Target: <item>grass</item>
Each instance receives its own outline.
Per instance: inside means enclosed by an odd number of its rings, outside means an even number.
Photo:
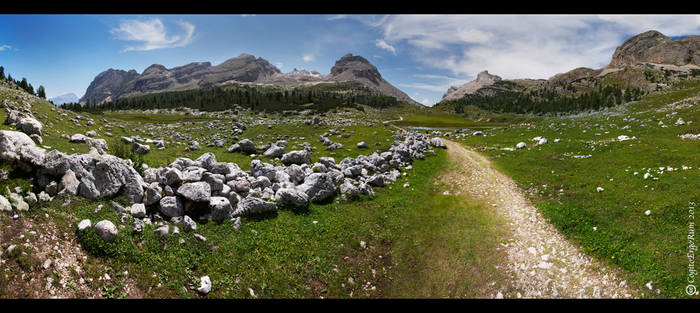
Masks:
[[[27,215],[32,216],[48,213],[55,220],[65,220],[60,224],[64,232],[74,233],[84,249],[102,265],[85,269],[96,277],[109,273],[112,277],[122,270],[127,270],[147,297],[199,297],[195,291],[199,286],[199,276],[210,275],[214,287],[208,297],[237,298],[251,297],[248,287],[253,289],[257,297],[348,297],[352,293],[354,297],[379,297],[390,282],[386,277],[396,277],[394,266],[402,263],[403,259],[391,257],[394,239],[403,236],[406,215],[424,206],[424,195],[432,192],[431,178],[442,165],[445,157],[444,150],[436,155],[424,161],[416,161],[408,176],[400,179],[390,188],[377,188],[375,200],[364,199],[354,202],[338,202],[321,205],[312,204],[308,212],[299,214],[285,209],[273,215],[247,218],[239,230],[235,230],[229,221],[222,223],[199,223],[197,233],[207,237],[207,242],[197,241],[191,232],[159,238],[154,232],[155,226],[147,226],[142,233],[131,233],[130,216],[114,242],[108,243],[100,239],[93,227],[80,234],[75,228],[76,222],[88,217],[94,223],[101,220],[119,221],[117,213],[108,206],[109,201],[74,198],[69,212],[61,208],[59,199]],[[113,283],[102,285],[104,295],[117,297],[124,291],[119,288],[119,279],[113,279]],[[365,291],[362,285],[365,281],[380,287],[374,291]],[[411,189],[396,188],[405,182],[411,182]],[[354,277],[356,285],[345,284],[348,277]],[[95,214],[94,209],[99,203],[106,206]],[[360,240],[367,243],[368,249],[360,248]],[[126,199],[118,198],[121,203],[126,204]],[[121,269],[116,272],[102,268]],[[378,261],[381,254],[385,261]],[[181,237],[185,243],[177,242]]]
[[[85,279],[92,279],[91,287],[104,297],[119,298],[128,296],[126,290],[127,281],[133,281],[144,297],[198,298],[199,277],[209,275],[213,283],[211,298],[242,298],[257,297],[311,297],[470,296],[477,295],[478,280],[460,272],[488,266],[479,263],[490,244],[473,246],[474,241],[465,241],[464,236],[478,238],[477,234],[486,229],[487,221],[472,216],[479,209],[463,202],[449,209],[442,207],[454,201],[438,194],[433,180],[444,168],[446,157],[442,149],[435,155],[414,162],[414,169],[389,187],[375,188],[376,198],[347,202],[337,201],[321,205],[314,204],[304,213],[284,209],[274,214],[247,218],[237,231],[229,220],[220,224],[199,221],[197,232],[207,238],[206,242],[198,241],[191,232],[161,238],[152,231],[157,227],[147,225],[142,233],[132,233],[130,216],[122,224],[109,203],[114,200],[127,207],[128,202],[125,198],[91,200],[72,196],[69,207],[62,207],[63,199],[57,199],[20,215],[20,220],[29,219],[39,227],[45,222],[54,225],[66,236],[76,238],[89,257],[80,264]],[[80,114],[93,120],[94,124],[88,126],[85,118],[78,118],[76,113],[58,110],[43,102],[34,102],[34,114],[44,125],[44,145],[68,153],[87,153],[87,145],[70,143],[59,136],[94,130],[109,143],[111,153],[128,158],[136,158],[128,147],[119,141],[119,137],[137,135],[148,138],[159,137],[165,131],[179,132],[201,142],[202,150],[187,152],[184,145],[167,144],[164,150],[153,149],[142,160],[150,166],[165,166],[178,157],[196,158],[206,152],[213,152],[219,161],[234,162],[248,170],[253,159],[258,158],[265,162],[277,162],[269,158],[225,152],[234,141],[229,141],[221,148],[206,146],[213,136],[230,131],[231,120],[213,114],[201,116],[159,115],[135,112],[120,112],[101,115]],[[344,148],[327,152],[317,138],[330,129],[326,126],[316,127],[302,123],[304,117],[288,119],[282,115],[268,114],[242,117],[249,127],[239,138],[249,138],[260,144],[286,137],[290,144],[286,150],[301,149],[301,142],[308,142],[316,149],[311,159],[332,155],[336,160],[388,149],[393,140],[391,128],[382,126],[374,111],[337,110],[322,117],[326,119],[358,119],[361,124],[336,128],[343,133],[351,134],[350,138],[330,136],[331,141],[343,143]],[[123,225],[115,241],[109,244],[100,239],[92,228],[80,233],[76,230],[77,222],[87,218],[94,223],[104,219]],[[2,185],[31,187],[33,179],[13,172],[10,181],[4,181]],[[4,271],[8,280],[21,275],[21,267],[12,265]],[[7,281],[0,280],[0,296],[13,296]],[[444,255],[445,263],[421,262],[435,253]],[[410,284],[426,285],[425,291],[408,292]],[[355,144],[365,140],[371,149],[359,150]],[[435,293],[436,286],[450,286],[442,293]],[[11,97],[11,92],[0,89],[0,96]],[[474,284],[461,284],[463,278],[472,279]],[[415,249],[413,243],[425,244],[425,248]],[[15,227],[3,220],[3,229]],[[100,280],[106,273],[112,277],[110,281]],[[478,252],[466,252],[473,247],[481,247]],[[432,284],[422,284],[425,279],[435,280]],[[34,262],[27,261],[25,267],[34,267]],[[79,120],[80,126],[74,124],[71,119]],[[2,164],[3,168],[11,169],[10,164]],[[400,187],[408,181],[410,188]],[[450,245],[434,245],[443,241]],[[96,212],[97,205],[105,206]],[[1,129],[12,129],[7,124]],[[128,271],[128,280],[123,274]]]

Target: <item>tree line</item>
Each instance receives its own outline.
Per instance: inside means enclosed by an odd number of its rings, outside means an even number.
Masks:
[[[28,83],[27,79],[23,78],[20,80],[16,80],[8,73],[7,77],[5,77],[5,70],[3,66],[0,66],[0,79],[14,84],[27,92],[37,96],[44,99],[46,98],[45,88],[41,84],[35,93],[34,88],[31,83]]]
[[[507,91],[500,91],[494,95],[490,96],[478,94],[471,94],[459,99],[446,101],[439,104],[440,107],[459,113],[464,113],[466,107],[471,105],[486,110],[499,113],[510,113],[527,114],[578,112],[592,110],[597,110],[640,99],[644,92],[641,88],[633,87],[623,88],[613,85],[603,87],[601,86],[577,95],[564,96],[552,89],[545,89],[527,92]]]
[[[139,96],[123,97],[113,101],[99,103],[94,100],[88,99],[84,106],[78,103],[66,103],[61,107],[75,111],[97,112],[118,110],[171,109],[186,107],[203,111],[218,111],[233,109],[236,105],[256,111],[274,111],[312,109],[320,111],[325,111],[339,107],[352,107],[359,108],[358,103],[377,108],[385,108],[399,104],[395,98],[379,94],[368,89],[358,88],[351,90],[340,91],[314,87],[299,87],[288,90],[282,90],[277,88],[241,85],[223,87],[219,86],[181,91],[163,92]]]

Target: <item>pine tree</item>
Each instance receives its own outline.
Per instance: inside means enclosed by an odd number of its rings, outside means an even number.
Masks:
[[[37,90],[37,96],[44,99],[46,98],[45,90],[43,85],[40,85],[38,89]]]

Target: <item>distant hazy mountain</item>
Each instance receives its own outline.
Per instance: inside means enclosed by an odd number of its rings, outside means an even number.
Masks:
[[[488,71],[483,71],[477,75],[476,79],[463,85],[459,87],[451,86],[443,96],[442,100],[452,100],[461,98],[468,94],[471,94],[483,87],[490,86],[496,82],[501,80],[501,77],[494,75],[489,74]]]
[[[48,99],[51,101],[56,105],[60,105],[66,103],[74,103],[79,101],[78,96],[73,93],[69,93]]]
[[[187,65],[170,69],[158,64],[151,65],[140,74],[133,70],[128,71],[110,69],[97,75],[87,89],[85,94],[79,101],[84,104],[89,100],[97,102],[110,101],[123,97],[136,96],[157,92],[185,90],[232,83],[247,83],[288,87],[329,82],[355,81],[382,94],[394,97],[400,101],[414,105],[423,106],[384,80],[375,66],[361,56],[345,55],[332,67],[330,75],[323,75],[316,71],[297,70],[287,73],[283,73],[276,67],[264,59],[255,57],[249,54],[242,54],[239,56],[228,60],[217,66],[212,66],[210,62],[191,63]]]

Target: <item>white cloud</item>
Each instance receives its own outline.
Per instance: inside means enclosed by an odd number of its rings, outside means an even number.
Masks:
[[[519,78],[546,78],[579,67],[599,68],[609,63],[614,49],[631,36],[653,29],[670,36],[693,34],[700,32],[700,17],[691,15],[506,15],[390,15],[392,16],[355,18],[371,27],[376,28],[383,34],[376,42],[378,47],[381,40],[396,49],[406,46],[406,50],[418,62],[434,69],[440,69],[459,77],[473,77],[479,72],[487,70],[506,79]],[[408,84],[404,86],[428,90],[437,90],[437,84]]]
[[[278,69],[282,70],[283,66],[283,63],[279,62],[276,62],[275,65]]]
[[[9,45],[3,45],[1,46],[0,47],[0,51],[9,50],[13,48]]]
[[[312,54],[304,54],[302,58],[304,62],[308,62],[306,63],[313,61],[315,58],[316,57]]]
[[[140,42],[140,45],[134,46],[126,46],[121,52],[132,51],[145,51],[165,48],[180,47],[185,46],[192,42],[195,28],[193,24],[183,21],[174,22],[182,28],[182,33],[168,36],[168,32],[161,19],[152,19],[146,21],[130,20],[122,21],[118,28],[111,29],[110,33],[114,35],[116,39],[120,40]]]
[[[396,55],[396,51],[395,48],[383,40],[381,39],[377,39],[375,42],[376,46],[380,48],[391,52],[395,55]]]

